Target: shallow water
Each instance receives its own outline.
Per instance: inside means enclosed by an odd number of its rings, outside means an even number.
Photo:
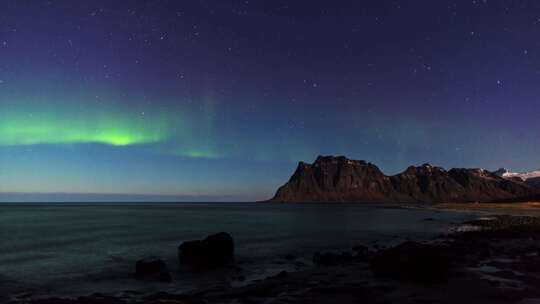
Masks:
[[[472,218],[471,214],[460,212],[445,212],[414,208],[398,208],[367,205],[294,205],[253,203],[103,204],[0,204],[0,290],[3,294],[10,293],[17,294],[29,292],[35,294],[86,294],[94,291],[111,292],[130,289],[159,290],[184,290],[210,284],[217,278],[214,274],[207,277],[195,276],[179,270],[175,250],[182,241],[202,238],[209,234],[224,231],[231,233],[235,239],[238,261],[247,276],[255,279],[292,266],[282,262],[284,254],[295,254],[308,264],[311,254],[316,251],[341,248],[347,249],[354,245],[369,244],[373,241],[388,242],[397,242],[405,238],[427,239],[447,230],[450,224]],[[149,255],[165,258],[176,282],[172,284],[149,284],[133,280],[134,261]],[[227,280],[227,276],[220,273],[217,280]]]

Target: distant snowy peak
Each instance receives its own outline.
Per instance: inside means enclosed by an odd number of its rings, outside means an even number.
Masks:
[[[494,172],[497,175],[506,178],[516,178],[516,177],[520,178],[524,181],[525,181],[529,180],[527,179],[540,178],[540,170],[537,170],[528,172],[520,173],[512,172],[504,168],[502,168]]]
[[[493,172],[496,175],[502,177],[510,171],[505,168],[501,168]]]

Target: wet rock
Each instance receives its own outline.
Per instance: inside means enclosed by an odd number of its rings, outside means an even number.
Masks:
[[[178,248],[178,255],[180,263],[182,264],[205,268],[211,268],[223,266],[234,262],[234,241],[231,235],[225,232],[222,232],[217,234],[211,235],[203,240],[185,241]]]
[[[170,282],[172,279],[167,267],[166,263],[162,260],[158,258],[154,257],[147,257],[136,262],[136,275],[138,278],[147,279],[157,280],[165,282]]]
[[[443,247],[439,246],[429,245],[408,241],[395,247],[384,250],[375,255],[370,264],[371,268],[375,275],[403,280],[407,280],[429,282],[441,282],[447,280],[450,270],[450,260]]]

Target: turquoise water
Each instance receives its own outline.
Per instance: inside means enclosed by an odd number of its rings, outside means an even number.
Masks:
[[[202,238],[209,234],[224,231],[231,233],[236,243],[238,262],[248,277],[258,278],[280,270],[299,266],[288,265],[282,261],[285,254],[296,254],[308,268],[313,251],[333,249],[349,249],[352,245],[369,244],[375,240],[383,242],[397,242],[406,238],[427,239],[445,231],[450,224],[470,218],[471,214],[437,211],[414,208],[410,209],[359,205],[290,205],[251,203],[203,203],[149,204],[93,204],[0,204],[0,292],[15,294],[27,292],[38,294],[83,294],[95,291],[108,292],[130,289],[157,290],[183,290],[213,283],[208,277],[195,276],[180,269],[176,260],[176,248],[182,241]],[[137,281],[132,277],[135,260],[149,255],[162,257],[167,261],[175,280],[172,284],[150,284]],[[228,279],[221,275],[220,280]]]

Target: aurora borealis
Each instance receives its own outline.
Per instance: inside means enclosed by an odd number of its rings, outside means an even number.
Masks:
[[[0,129],[0,145],[7,145],[67,144],[88,143],[98,143],[116,146],[123,146],[159,142],[166,139],[166,123],[153,121],[147,124],[141,119],[133,115],[104,111],[96,113],[92,112],[76,113],[71,112],[58,115],[53,109],[38,109],[28,114],[28,110],[4,111],[0,114],[2,125]]]
[[[352,1],[228,1],[209,0],[188,2],[163,0],[139,1],[35,1],[5,1],[0,4],[0,194],[0,200],[11,200],[15,192],[46,201],[47,193],[110,195],[112,200],[124,195],[172,196],[176,199],[201,200],[251,200],[268,198],[289,176],[299,160],[312,161],[318,154],[343,154],[353,158],[370,160],[389,174],[403,170],[409,164],[430,162],[445,167],[506,167],[518,171],[540,168],[540,43],[540,4],[532,1]]]

